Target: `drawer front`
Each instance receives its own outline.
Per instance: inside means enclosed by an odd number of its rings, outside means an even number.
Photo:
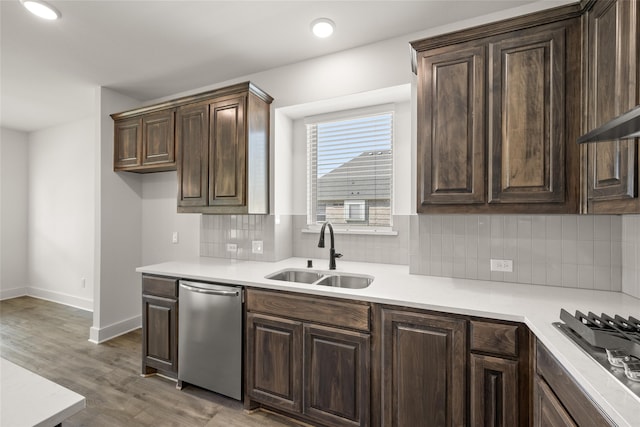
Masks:
[[[470,321],[471,334],[471,350],[513,357],[518,357],[518,325],[492,323],[477,321]]]
[[[354,329],[364,331],[370,331],[370,306],[366,304],[359,304],[328,299],[316,296],[312,297],[256,290],[249,289],[247,293],[246,306],[248,311],[257,312],[323,324]]]
[[[178,280],[174,278],[144,275],[142,279],[142,293],[152,295],[170,298],[178,298]]]

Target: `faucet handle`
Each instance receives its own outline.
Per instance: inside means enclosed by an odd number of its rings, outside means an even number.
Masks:
[[[339,253],[335,253],[334,257],[336,258],[340,258],[344,255],[340,253]]]

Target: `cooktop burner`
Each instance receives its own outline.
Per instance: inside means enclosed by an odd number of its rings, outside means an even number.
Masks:
[[[586,315],[577,310],[574,316],[562,308],[559,318],[565,323],[557,322],[553,324],[558,328],[592,358],[640,399],[640,320],[631,316],[626,319],[617,315],[612,317],[605,314],[598,316],[590,312]]]

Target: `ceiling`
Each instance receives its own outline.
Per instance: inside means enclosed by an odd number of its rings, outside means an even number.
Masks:
[[[531,3],[537,0],[312,1],[232,1],[138,0],[134,1],[98,0],[49,0],[63,15],[59,21],[44,21],[28,13],[17,0],[0,0],[0,127],[29,132],[90,116],[95,109],[95,87],[104,86],[143,101],[159,98],[316,57]],[[336,31],[330,39],[316,39],[310,32],[309,23],[317,17],[328,17],[336,23]],[[568,1],[545,1],[546,8]]]

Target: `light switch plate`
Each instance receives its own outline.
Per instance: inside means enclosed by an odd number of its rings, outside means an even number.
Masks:
[[[252,241],[252,253],[257,254],[262,254],[263,252],[263,241],[259,240],[256,240]]]
[[[177,244],[179,240],[178,232],[176,231],[175,230],[172,234],[172,242],[173,244]]]

